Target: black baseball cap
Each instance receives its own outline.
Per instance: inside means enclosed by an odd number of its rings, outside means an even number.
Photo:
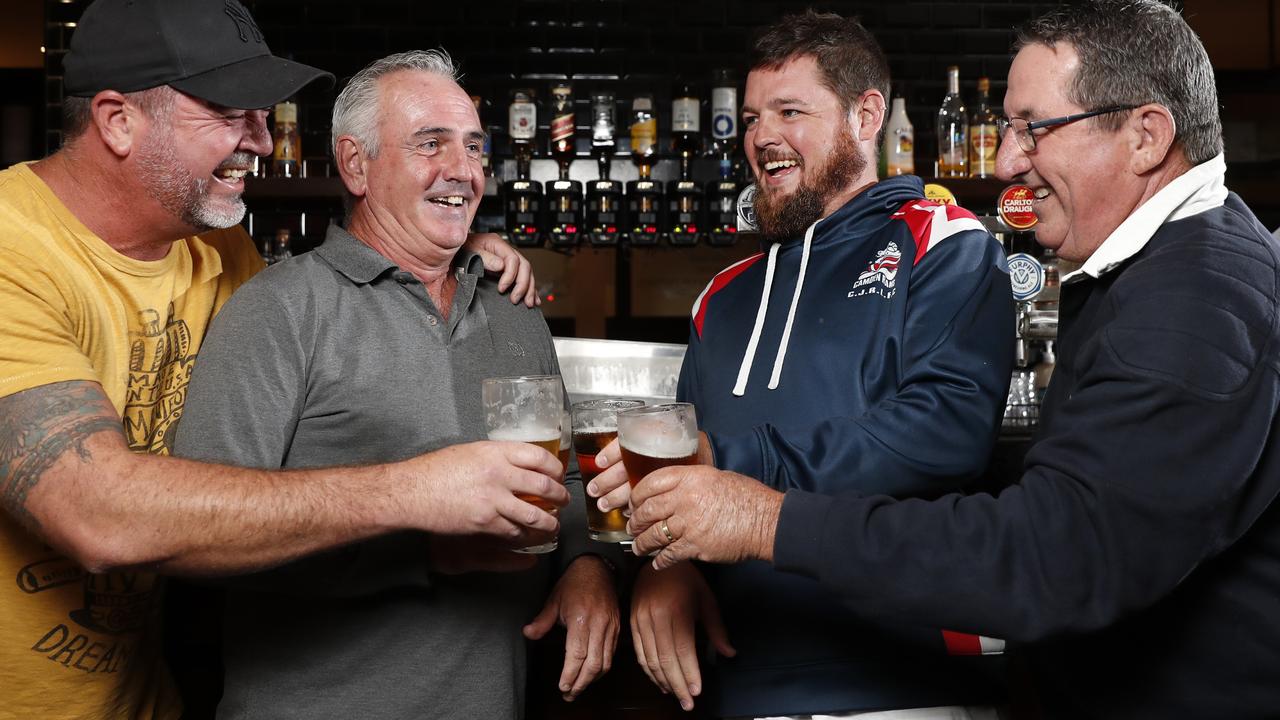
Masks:
[[[323,79],[331,86],[335,77],[328,72],[272,55],[250,13],[236,0],[97,0],[86,9],[73,34],[64,65],[64,90],[68,96],[90,97],[103,90],[130,92],[169,85],[187,94],[223,106],[241,109],[266,108],[292,95],[312,81]]]

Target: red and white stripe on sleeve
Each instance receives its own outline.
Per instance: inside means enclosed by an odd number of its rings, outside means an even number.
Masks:
[[[987,231],[973,213],[959,206],[940,203],[923,199],[915,199],[904,204],[891,217],[904,221],[908,226],[916,242],[916,250],[913,265],[918,264],[927,252],[947,237],[969,230]]]

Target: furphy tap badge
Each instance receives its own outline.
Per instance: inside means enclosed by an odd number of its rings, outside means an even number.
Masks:
[[[758,232],[757,218],[754,209],[754,202],[757,192],[756,184],[750,184],[743,189],[738,196],[737,203],[737,226],[738,232]]]
[[[1018,301],[1029,300],[1039,294],[1043,288],[1045,276],[1043,265],[1034,257],[1025,253],[1016,253],[1007,258],[1010,274],[1010,278],[1013,297]]]

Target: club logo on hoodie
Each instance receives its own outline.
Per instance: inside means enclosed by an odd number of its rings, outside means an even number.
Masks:
[[[895,293],[896,278],[901,257],[901,253],[897,244],[891,241],[886,247],[878,251],[866,270],[859,275],[847,297],[852,298],[867,295],[877,295],[886,300],[891,299]]]

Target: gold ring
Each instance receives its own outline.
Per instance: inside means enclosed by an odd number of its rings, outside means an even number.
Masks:
[[[674,542],[675,538],[669,528],[665,519],[661,523],[659,528],[667,540],[667,544],[670,544]]]

